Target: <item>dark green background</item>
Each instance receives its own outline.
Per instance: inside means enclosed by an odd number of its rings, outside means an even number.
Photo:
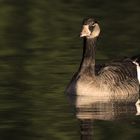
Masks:
[[[81,27],[81,23],[84,17],[91,16],[98,20],[101,27],[101,35],[98,41],[98,47],[96,55],[97,60],[105,60],[127,56],[131,56],[140,52],[140,0],[0,0],[0,140],[76,140],[80,139],[79,126],[79,122],[75,117],[73,109],[69,104],[65,95],[64,94],[64,90],[71,77],[78,67],[81,59],[82,49],[82,41],[79,37]],[[140,136],[140,125],[138,124],[133,125],[128,123],[122,124],[122,122],[115,123],[111,122],[99,121],[95,123],[94,135],[95,140],[138,140]]]

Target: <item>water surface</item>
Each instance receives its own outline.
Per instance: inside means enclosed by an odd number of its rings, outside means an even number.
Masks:
[[[0,140],[7,140],[11,139],[16,140],[70,140],[87,139],[81,135],[81,127],[85,128],[84,124],[89,124],[90,133],[93,131],[94,135],[89,135],[89,139],[95,139],[99,140],[104,139],[121,140],[137,140],[140,136],[139,129],[140,131],[139,117],[135,115],[136,111],[132,106],[133,113],[131,115],[127,115],[129,121],[113,120],[102,120],[93,122],[91,118],[83,122],[83,120],[78,118],[76,108],[70,104],[64,93],[65,88],[74,73],[77,69],[81,60],[82,48],[82,40],[78,37],[81,29],[81,23],[84,17],[91,16],[98,20],[101,27],[101,38],[98,40],[96,57],[98,61],[105,61],[126,56],[131,56],[138,53],[140,48],[140,42],[139,38],[140,34],[140,17],[139,0],[110,1],[94,0],[59,0],[55,1],[49,0],[26,0],[22,1],[16,0],[0,0],[0,98]],[[94,109],[90,111],[91,113]]]

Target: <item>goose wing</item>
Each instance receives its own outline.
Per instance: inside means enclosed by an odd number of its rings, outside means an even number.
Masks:
[[[128,59],[123,59],[125,60],[121,61],[112,62],[108,64],[104,67],[98,72],[99,76],[100,78],[101,76],[101,79],[107,82],[107,81],[113,84],[117,84],[121,82],[121,83],[127,81],[129,82],[129,80],[136,80],[137,78],[137,74],[136,67],[132,62],[132,61]]]

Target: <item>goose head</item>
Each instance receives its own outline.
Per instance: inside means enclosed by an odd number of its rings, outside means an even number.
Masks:
[[[91,38],[95,38],[99,36],[100,32],[100,28],[97,22],[98,21],[96,21],[92,18],[87,18],[83,20],[82,30],[80,36],[81,37]]]

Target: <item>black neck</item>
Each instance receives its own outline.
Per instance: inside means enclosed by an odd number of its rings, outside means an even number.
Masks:
[[[96,39],[98,38],[84,38],[83,54],[83,55],[79,70],[81,74],[82,73],[86,73],[85,72],[87,73],[91,73],[92,75],[95,74],[95,49]]]

